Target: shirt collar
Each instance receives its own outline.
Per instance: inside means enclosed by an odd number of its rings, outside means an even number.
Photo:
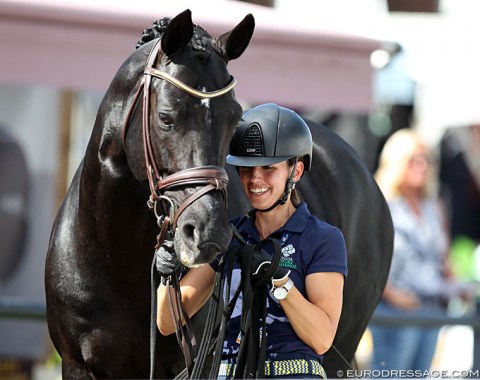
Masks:
[[[301,202],[299,206],[298,206],[296,210],[289,219],[286,224],[282,229],[287,230],[292,232],[301,233],[304,231],[310,216],[311,215],[305,202]]]
[[[281,233],[285,231],[296,233],[302,233],[305,229],[309,218],[311,214],[305,202],[301,202],[300,204],[284,226],[274,232],[274,235]],[[248,219],[245,230],[250,236],[255,236],[256,239],[258,239],[258,232],[255,226],[255,213],[251,212]]]

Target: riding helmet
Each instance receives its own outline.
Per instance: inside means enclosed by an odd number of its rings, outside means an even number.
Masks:
[[[303,157],[305,170],[310,170],[312,153],[312,138],[311,133],[306,123],[296,112],[272,103],[267,103],[253,108],[245,113],[236,130],[230,145],[230,153],[225,160],[230,165],[247,167],[260,166],[268,166],[296,157]]]

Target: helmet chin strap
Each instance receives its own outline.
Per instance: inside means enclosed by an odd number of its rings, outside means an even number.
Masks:
[[[270,211],[279,205],[282,205],[286,203],[292,190],[295,186],[295,182],[293,181],[293,177],[295,172],[298,161],[298,156],[296,159],[289,177],[286,183],[285,189],[282,196],[274,203],[269,207],[265,209],[255,209],[252,211],[257,212],[255,211],[264,212],[268,212]]]

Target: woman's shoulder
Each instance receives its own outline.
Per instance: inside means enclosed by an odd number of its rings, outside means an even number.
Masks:
[[[336,228],[336,227],[324,220],[315,215],[310,212],[308,204],[304,201],[302,201],[296,210],[295,215],[298,221],[303,221],[307,228],[324,229]]]
[[[395,225],[400,225],[404,223],[411,224],[412,214],[410,210],[410,206],[407,200],[402,197],[399,196],[392,198],[387,201],[389,208],[389,210]]]
[[[329,232],[336,233],[334,232],[342,233],[341,229],[338,227],[324,220],[319,218],[316,216],[312,214],[311,213],[306,227],[306,229],[307,229],[314,232],[320,232],[325,233]]]
[[[303,221],[304,226],[303,233],[319,236],[323,236],[329,233],[342,234],[341,229],[318,217],[310,212],[306,203],[302,202],[299,206],[297,210],[300,213],[299,218],[304,220]]]
[[[347,267],[347,255],[345,239],[341,228],[327,222],[313,215],[311,215],[305,229],[302,238],[311,253],[311,260],[309,266],[308,273],[325,272],[339,272],[346,276],[348,272]]]
[[[400,196],[396,196],[389,198],[387,201],[387,203],[390,209],[402,207],[405,203],[406,202],[404,198]]]
[[[304,234],[312,237],[312,239],[318,239],[322,240],[326,238],[332,239],[339,239],[344,240],[343,232],[340,228],[321,219],[313,215],[311,215],[305,229]]]

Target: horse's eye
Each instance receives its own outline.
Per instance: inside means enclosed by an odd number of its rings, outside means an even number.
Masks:
[[[166,113],[160,112],[159,115],[159,124],[161,128],[168,131],[172,129],[174,125],[173,119],[170,115]]]

